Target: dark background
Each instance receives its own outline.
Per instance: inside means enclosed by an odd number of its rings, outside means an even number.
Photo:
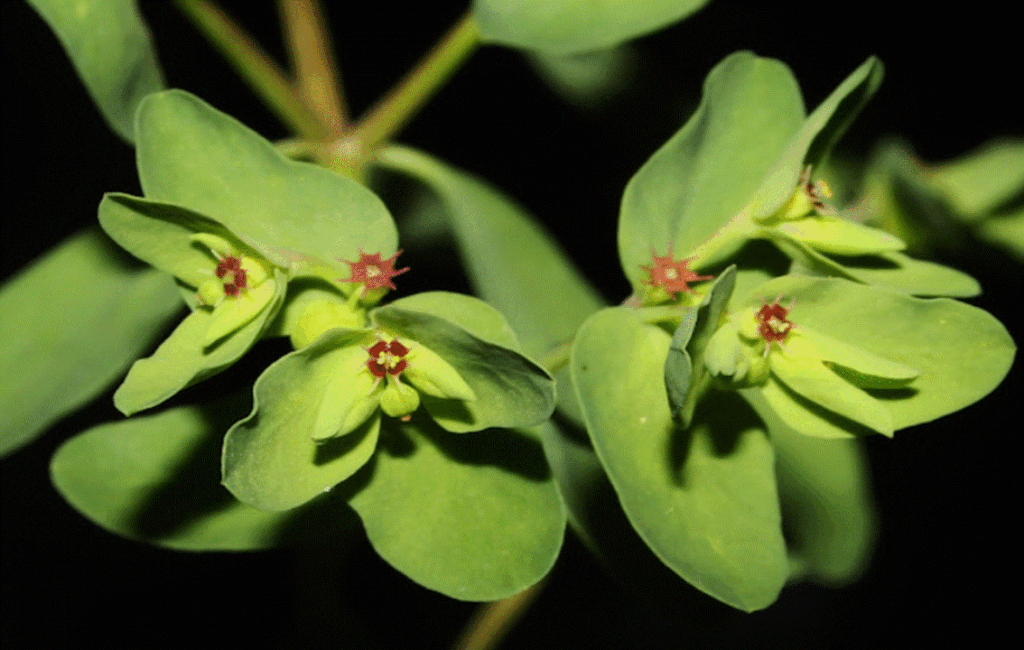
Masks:
[[[598,108],[577,108],[553,94],[518,53],[492,46],[481,50],[402,134],[401,140],[484,177],[514,196],[544,221],[610,301],[626,295],[615,247],[615,226],[622,187],[639,166],[685,119],[710,68],[734,49],[748,49],[790,64],[812,108],[871,53],[886,63],[886,82],[841,144],[850,155],[865,155],[880,137],[900,135],[928,162],[959,156],[994,136],[1023,134],[1019,98],[1019,36],[1007,16],[969,12],[913,15],[893,10],[894,3],[790,3],[783,9],[720,0],[686,22],[635,43],[638,75],[629,90]],[[570,534],[547,589],[508,639],[505,648],[808,648],[958,646],[1010,625],[1015,603],[994,586],[1018,576],[1017,543],[1010,523],[1019,516],[1016,464],[1020,423],[1013,415],[1022,382],[1019,368],[985,401],[933,424],[899,432],[895,440],[867,439],[882,528],[874,560],[860,583],[837,591],[806,585],[787,588],[776,606],[752,615],[738,615],[725,631],[693,632],[695,623],[637,600],[610,581]],[[67,506],[48,483],[48,459],[60,442],[96,422],[118,418],[107,396],[0,464],[2,476],[2,635],[8,647],[62,647],[94,641],[109,648],[204,642],[214,647],[355,647],[367,637],[383,648],[444,648],[475,607],[428,592],[391,570],[363,543],[339,558],[297,558],[284,551],[243,554],[190,554],[167,551],[120,539],[95,527]],[[131,149],[106,129],[51,33],[24,3],[2,2],[5,170],[3,175],[2,270],[4,278],[81,226],[92,222],[103,191],[139,193]],[[355,10],[340,2],[328,8],[349,102],[355,114],[370,106],[461,15],[463,2],[405,4],[400,12],[376,2]],[[168,3],[143,3],[169,85],[190,90],[274,140],[287,133]],[[979,278],[987,292],[973,302],[1001,318],[1019,342],[1024,331],[1019,308],[1022,270],[998,252],[979,247],[944,258]],[[226,4],[277,56],[281,53],[275,10],[270,3]],[[325,605],[335,598],[363,621],[357,625]]]

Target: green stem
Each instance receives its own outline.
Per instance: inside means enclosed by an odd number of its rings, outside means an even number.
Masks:
[[[321,4],[318,0],[278,0],[279,7],[298,93],[317,115],[321,123],[327,126],[330,137],[339,137],[348,127],[348,119],[340,79],[330,43],[329,33],[325,26]]]
[[[497,647],[499,643],[537,597],[545,584],[543,580],[520,593],[505,599],[481,605],[464,629],[452,650],[490,650]]]
[[[211,0],[176,0],[177,6],[200,30],[225,57],[253,89],[280,119],[298,134],[308,139],[321,140],[327,135],[327,129],[305,102],[288,78],[243,30]]]
[[[452,28],[399,84],[386,96],[356,125],[355,133],[345,140],[357,143],[360,150],[368,154],[393,137],[449,78],[475,50],[481,42],[471,14],[467,13]],[[340,147],[350,149],[352,145],[339,142]]]

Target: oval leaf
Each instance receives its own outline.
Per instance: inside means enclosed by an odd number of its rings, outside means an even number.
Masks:
[[[742,52],[729,56],[712,70],[705,82],[702,103],[684,127],[669,139],[641,168],[628,183],[623,196],[618,233],[620,259],[627,277],[638,293],[647,277],[641,266],[650,263],[652,254],[665,255],[670,246],[679,260],[684,258],[739,213],[783,152],[788,142],[803,122],[804,111],[799,89],[789,69],[783,63]]]
[[[632,524],[658,557],[693,586],[732,606],[749,611],[764,608],[776,599],[788,572],[775,484],[773,453],[766,434],[754,415],[726,392],[696,415],[690,431],[680,431],[673,423],[663,382],[663,365],[671,340],[663,330],[641,323],[632,312],[620,307],[595,313],[582,328],[573,349],[572,372],[593,444]]]
[[[349,501],[361,517],[371,544],[384,559],[417,583],[459,600],[485,601],[508,597],[537,582],[549,571],[561,547],[566,517],[539,442],[532,436],[516,430],[494,429],[484,435],[456,436],[442,430],[421,414],[408,423],[388,420],[382,428],[381,449],[367,471],[366,484]],[[353,480],[365,478],[363,471]]]
[[[147,199],[175,204],[216,220],[276,264],[287,269],[308,256],[336,268],[345,276],[349,268],[339,260],[358,260],[360,250],[390,256],[397,248],[397,232],[388,210],[375,194],[355,181],[315,165],[287,160],[273,145],[242,124],[182,90],[169,90],[149,97],[139,106],[137,148],[139,175]]]

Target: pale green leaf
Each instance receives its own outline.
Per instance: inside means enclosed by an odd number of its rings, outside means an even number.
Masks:
[[[883,75],[882,64],[877,58],[871,57],[844,80],[807,118],[791,140],[750,203],[749,210],[754,217],[766,217],[774,212],[790,197],[807,165],[816,171],[825,161],[832,148],[879,86]]]
[[[698,410],[690,431],[679,430],[673,423],[663,383],[663,364],[671,339],[662,329],[643,324],[629,309],[615,308],[598,312],[582,327],[573,349],[572,370],[590,436],[630,521],[655,554],[693,586],[732,606],[749,611],[766,607],[776,599],[788,572],[775,485],[773,453],[767,435],[753,413],[729,393],[716,393],[705,410]]]
[[[665,255],[671,247],[676,259],[683,259],[720,229],[744,207],[785,150],[788,142],[803,122],[804,112],[800,91],[789,69],[778,61],[756,57],[747,51],[728,56],[711,71],[705,82],[702,103],[683,128],[670,138],[641,168],[628,183],[623,197],[618,234],[620,259],[626,275],[638,294],[647,275],[641,266],[650,263],[652,254]]]
[[[159,271],[138,267],[103,234],[94,228],[78,233],[11,279],[0,291],[0,397],[0,456],[28,442],[57,420],[90,401],[112,384],[136,357],[157,338],[169,320],[182,309],[182,301],[169,277]]]
[[[215,220],[276,264],[287,269],[302,262],[334,268],[344,277],[349,268],[340,260],[357,261],[360,250],[389,257],[397,248],[397,232],[388,210],[376,195],[355,181],[315,165],[288,160],[273,145],[237,121],[182,90],[169,90],[150,97],[139,106],[137,144],[139,174],[145,195],[150,200],[176,204]]]
[[[382,428],[380,449],[371,463],[351,480],[366,483],[349,500],[361,518],[371,543],[384,559],[417,583],[459,600],[485,601],[506,598],[539,581],[550,569],[561,547],[565,522],[563,508],[538,440],[524,432],[498,428],[479,435],[457,436],[440,429],[423,415],[414,415],[410,423],[387,420]]]
[[[129,143],[133,141],[133,123],[136,107],[145,96],[163,89],[164,81],[148,31],[133,0],[28,0],[29,4],[40,14],[57,36],[93,100],[112,129]]]
[[[551,54],[571,54],[607,48],[665,27],[682,19],[701,8],[708,0],[646,0],[639,2],[632,0],[474,0],[472,4],[473,15],[483,39],[488,42]]]
[[[367,331],[336,329],[326,333],[311,345],[283,357],[267,368],[257,380],[254,389],[254,405],[251,414],[228,431],[224,444],[223,465],[224,484],[239,500],[262,510],[285,510],[299,506],[326,492],[349,477],[367,462],[376,448],[381,418],[379,413],[374,414],[358,429],[337,438],[314,440],[323,402],[339,371],[348,368],[346,352],[353,350],[363,352],[358,346],[367,338]]]
[[[53,484],[69,503],[90,520],[110,531],[126,537],[181,550],[256,550],[288,544],[329,543],[339,532],[357,523],[351,510],[338,499],[322,499],[306,507],[285,513],[264,512],[236,501],[220,483],[219,464],[222,434],[232,419],[244,413],[244,404],[219,404],[206,407],[179,407],[155,414],[97,426],[65,442],[50,462]]]

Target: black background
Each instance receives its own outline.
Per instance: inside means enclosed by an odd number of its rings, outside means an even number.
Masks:
[[[747,48],[790,64],[812,108],[871,53],[886,63],[886,81],[841,144],[851,155],[864,155],[879,138],[897,135],[909,140],[925,160],[938,161],[960,155],[994,136],[1023,134],[1018,90],[1021,61],[1010,18],[990,13],[909,14],[888,3],[788,3],[784,9],[719,0],[690,20],[635,43],[638,74],[631,88],[600,108],[572,107],[552,93],[517,52],[495,47],[483,48],[402,134],[401,140],[484,177],[511,194],[542,219],[610,301],[627,294],[615,251],[615,225],[622,188],[651,152],[682,124],[710,68],[731,51]],[[805,585],[787,588],[776,606],[752,615],[738,615],[726,631],[694,632],[694,623],[635,600],[604,575],[571,534],[546,590],[507,641],[505,648],[789,648],[900,647],[910,644],[955,647],[1011,626],[1015,603],[996,585],[1017,579],[1019,567],[1013,520],[1019,518],[1015,397],[1021,394],[1021,373],[1017,369],[989,398],[936,423],[867,441],[881,521],[878,549],[864,578],[840,591]],[[7,647],[65,647],[93,641],[109,648],[205,642],[214,647],[444,648],[475,607],[428,592],[388,568],[364,543],[332,558],[297,558],[285,551],[244,554],[179,554],[120,539],[90,524],[63,502],[48,482],[47,461],[60,442],[94,423],[119,417],[106,397],[2,462],[2,634]],[[139,192],[131,149],[106,129],[51,33],[24,3],[2,2],[5,152],[2,269],[4,278],[95,217],[95,209],[104,191]],[[328,7],[348,99],[355,114],[367,108],[462,14],[463,2],[437,1],[394,9],[377,2],[355,10],[346,1]],[[143,3],[169,85],[190,90],[273,140],[287,133],[168,3]],[[979,247],[944,259],[979,277],[987,293],[972,302],[992,312],[1021,340],[1021,270],[1000,253]],[[275,9],[267,2],[227,6],[277,57],[281,52]],[[362,621],[356,624],[333,604],[342,603]]]

